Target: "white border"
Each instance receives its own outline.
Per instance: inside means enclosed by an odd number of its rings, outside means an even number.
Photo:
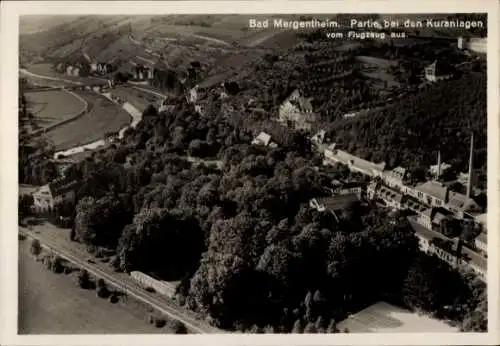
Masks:
[[[499,225],[499,160],[499,94],[498,2],[494,0],[456,1],[436,0],[404,1],[400,0],[344,1],[279,1],[58,1],[5,1],[1,3],[1,104],[0,149],[1,156],[0,183],[0,221],[2,225],[0,235],[1,277],[1,293],[0,345],[163,345],[175,344],[190,345],[271,345],[276,344],[299,345],[500,345],[498,334],[500,328],[498,314],[500,303],[498,292],[499,277],[498,264],[499,237],[495,225]],[[112,335],[54,336],[17,335],[17,223],[16,219],[17,197],[17,131],[18,19],[19,15],[32,14],[108,14],[138,15],[189,13],[195,14],[236,13],[259,14],[280,13],[399,13],[488,12],[488,197],[489,253],[488,264],[489,332],[482,334],[468,333],[342,334],[328,335],[324,334],[310,335],[189,335],[185,336],[163,335]]]

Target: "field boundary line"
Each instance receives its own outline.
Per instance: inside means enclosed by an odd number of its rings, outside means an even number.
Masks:
[[[25,137],[31,138],[31,137],[39,135],[41,133],[45,133],[54,129],[58,127],[66,124],[76,120],[87,114],[88,110],[89,110],[89,106],[88,102],[75,93],[70,91],[63,88],[55,88],[54,91],[60,91],[65,92],[73,96],[82,101],[84,105],[82,110],[75,115],[67,119],[62,120],[58,122],[42,128],[34,131],[30,133]]]

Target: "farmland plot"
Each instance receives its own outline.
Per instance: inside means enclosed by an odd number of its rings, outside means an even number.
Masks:
[[[84,111],[86,106],[84,101],[67,92],[63,91],[49,90],[51,91],[27,92],[25,95],[28,102],[30,112],[34,115],[37,122],[41,127],[49,126],[72,117]]]
[[[116,132],[130,123],[131,119],[130,115],[121,108],[109,100],[102,96],[91,92],[78,92],[78,94],[89,103],[89,112],[84,116],[70,123],[66,124],[47,132],[48,139],[52,141],[55,146],[56,150],[62,150],[89,143],[102,139],[107,132]]]

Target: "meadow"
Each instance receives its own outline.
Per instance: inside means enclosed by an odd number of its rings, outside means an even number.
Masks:
[[[29,110],[34,116],[39,126],[46,127],[73,117],[84,111],[86,106],[85,102],[72,94],[65,91],[53,90],[48,90],[50,91],[26,92],[25,95],[29,106]]]
[[[47,132],[46,136],[54,145],[57,150],[63,150],[89,143],[102,139],[107,132],[116,132],[131,122],[131,118],[129,114],[121,108],[106,98],[95,93],[90,91],[86,92],[77,92],[77,94],[87,101],[89,105],[89,112],[84,116],[74,121],[56,128]]]
[[[26,240],[19,243],[19,305],[18,330],[19,334],[73,334],[96,333],[116,334],[135,333],[166,333],[165,329],[156,328],[146,322],[144,310],[137,308],[136,304],[121,303],[111,304],[107,299],[97,298],[95,290],[86,290],[79,288],[75,281],[76,272],[71,274],[56,274],[46,269],[42,262],[37,262],[30,252],[30,241]]]

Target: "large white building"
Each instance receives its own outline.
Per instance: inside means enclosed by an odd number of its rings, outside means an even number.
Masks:
[[[285,124],[292,123],[296,129],[310,129],[312,124],[316,117],[315,113],[313,111],[313,107],[310,99],[304,97],[300,94],[299,90],[295,90],[283,103],[280,107],[278,121]]]

